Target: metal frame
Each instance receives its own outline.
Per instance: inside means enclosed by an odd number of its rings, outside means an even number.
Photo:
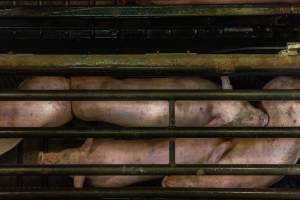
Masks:
[[[42,74],[61,73],[74,74],[125,74],[136,73],[144,75],[147,74],[186,74],[213,73],[216,75],[222,74],[241,73],[247,72],[248,73],[281,74],[292,74],[299,73],[300,55],[290,55],[284,51],[278,54],[206,54],[184,53],[168,53],[164,54],[160,53],[148,54],[124,54],[118,55],[92,54],[88,55],[44,54],[0,54],[0,73],[19,73]]]
[[[177,6],[125,6],[116,7],[118,6],[88,7],[83,8],[77,7],[35,7],[31,8],[21,7],[15,7],[0,9],[0,17],[173,17],[196,16],[238,16],[255,15],[259,16],[272,15],[296,15],[300,14],[300,4],[276,4],[238,5],[232,5],[211,5]],[[39,8],[39,12],[35,11]]]
[[[167,127],[163,128],[128,128],[120,129],[86,128],[15,128],[0,128],[0,137],[5,138],[16,138],[20,137],[27,138],[55,138],[78,137],[105,138],[124,138],[128,139],[147,138],[208,138],[222,137],[229,138],[233,137],[246,138],[300,138],[300,128],[296,127],[236,127],[232,128],[226,127],[207,127],[185,128],[176,127],[172,129]]]
[[[194,90],[183,91],[179,90],[115,91],[28,91],[1,91],[0,100],[122,100],[169,100],[169,127],[161,128],[100,129],[74,129],[52,128],[0,128],[0,137],[81,137],[103,137],[156,138],[160,137],[169,138],[169,164],[163,165],[74,165],[52,166],[0,166],[0,175],[18,175],[18,182],[21,187],[23,175],[201,175],[300,175],[300,165],[177,165],[175,158],[175,137],[291,137],[296,138],[300,137],[300,128],[198,128],[181,128],[175,127],[175,100],[182,100],[300,100],[300,90],[290,90],[286,91],[280,90],[256,91],[204,90],[200,91]],[[225,55],[169,54],[121,55],[24,55],[4,54],[0,55],[0,72],[47,73],[55,71],[60,73],[77,71],[82,72],[90,71],[103,73],[130,72],[187,72],[216,72],[220,74],[226,74],[256,70],[278,73],[282,71],[296,73],[299,69],[300,58],[297,54],[298,48],[288,48],[288,51],[272,55],[249,55],[245,54],[235,55]],[[0,198],[22,199],[27,198],[35,199],[40,197],[65,198],[130,197],[202,198],[206,197],[215,198],[262,198],[287,199],[300,197],[300,191],[291,189],[279,190],[267,189],[263,190],[245,189],[167,189],[163,188],[141,189],[85,189],[79,190],[69,189],[51,190],[47,187],[47,190],[11,190],[0,191]]]
[[[17,189],[12,192],[10,191],[0,191],[0,199],[33,199],[58,198],[65,199],[69,198],[76,199],[90,198],[94,199],[105,198],[143,198],[147,199],[156,198],[183,199],[245,199],[300,199],[300,193],[298,189],[281,189],[277,188],[271,189],[210,189],[188,188],[190,189],[182,188],[114,188],[92,189],[78,190],[80,189],[62,189],[40,188],[34,191],[26,189],[20,190]]]
[[[36,165],[18,166],[0,166],[0,175],[84,175],[88,176],[95,175],[140,175],[140,176],[145,175],[166,175],[164,176],[173,175],[266,175],[264,176],[273,175],[300,175],[300,165],[286,165],[264,164],[259,165],[255,164],[243,165],[244,164],[221,165],[198,164],[190,165],[177,164],[170,162],[169,165],[158,164],[136,165],[127,164],[121,165],[108,165],[110,164],[102,165],[58,165],[40,166]]]

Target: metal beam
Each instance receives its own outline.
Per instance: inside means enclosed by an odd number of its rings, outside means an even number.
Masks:
[[[20,137],[25,138],[49,137],[58,138],[83,137],[102,138],[165,138],[175,137],[178,138],[206,138],[225,137],[230,138],[234,137],[245,138],[300,138],[300,128],[296,127],[238,127],[209,127],[187,128],[177,128],[171,129],[167,128],[137,128],[115,129],[86,128],[13,128],[0,128],[0,138],[16,138]]]
[[[37,165],[25,166],[20,165],[18,166],[0,166],[0,175],[160,175],[164,176],[169,175],[300,175],[300,165],[280,165],[274,164],[270,165],[264,164],[258,165],[252,164],[224,165],[207,165],[203,164],[191,165],[162,165],[158,164],[154,165],[126,165],[120,164],[118,165],[47,165],[41,166]]]
[[[147,199],[145,198],[190,199],[260,199],[290,199],[300,199],[300,193],[299,189],[281,189],[277,188],[261,189],[225,189],[191,188],[146,188],[122,188],[76,189],[53,189],[49,188],[45,189],[41,188],[33,189],[26,189],[2,190],[0,192],[0,199],[12,199],[16,200],[33,199],[90,199],[115,198],[140,198]]]
[[[0,91],[0,101],[6,100],[15,101],[24,100],[28,101],[35,100],[41,101],[58,100],[67,100],[65,101],[74,100],[80,101],[87,100],[91,101],[104,100],[118,100],[123,101],[128,100],[132,101],[143,100],[250,100],[254,101],[269,100],[300,100],[300,90],[78,90],[65,90],[67,91],[57,90],[48,91],[46,90],[12,90],[10,91]]]
[[[131,6],[123,7],[125,6],[117,7],[79,7],[32,7],[6,8],[0,9],[0,17],[172,17],[195,16],[230,16],[269,15],[283,15],[300,14],[300,6],[297,4],[292,5],[288,4],[260,4],[256,5],[242,4],[234,4],[232,5],[204,5],[182,6]]]
[[[15,73],[17,69],[19,73],[72,73],[77,73],[81,75],[85,73],[96,74],[118,73],[122,74],[133,73],[140,73],[144,74],[151,73],[159,74],[166,73],[190,73],[192,74],[202,72],[228,74],[238,72],[258,72],[275,73],[279,74],[284,73],[300,73],[300,56],[296,55],[293,56],[277,54],[211,54],[175,53],[173,54],[152,54],[106,55],[65,55],[17,54],[0,54],[0,73],[9,72]]]

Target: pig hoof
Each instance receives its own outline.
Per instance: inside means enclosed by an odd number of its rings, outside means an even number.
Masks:
[[[53,164],[57,164],[59,160],[59,158],[57,154],[58,153],[46,153],[40,152],[38,156],[38,163],[41,164],[48,165]]]
[[[43,152],[39,152],[38,156],[38,160],[37,163],[40,164],[44,164],[44,153]]]
[[[167,187],[165,188],[169,187],[173,187],[177,184],[173,181],[176,181],[170,177],[166,176],[162,181],[161,185],[163,186],[161,187]]]

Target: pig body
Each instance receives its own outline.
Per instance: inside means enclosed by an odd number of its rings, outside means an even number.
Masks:
[[[69,149],[56,153],[41,153],[39,157],[39,163],[44,164],[168,164],[168,141],[163,139],[143,140],[128,140],[98,139],[87,139],[85,143],[79,148],[73,149]],[[190,164],[201,163],[208,159],[210,154],[224,139],[176,139],[176,162],[179,164]],[[139,182],[159,178],[156,176],[86,176],[88,177],[80,176],[74,176],[74,187],[82,187],[86,177],[89,180],[90,184],[96,187],[118,187],[125,186]]]
[[[66,123],[72,119],[71,104],[70,102],[62,101],[0,101],[0,127],[54,127],[62,125]],[[18,89],[23,90],[68,90],[70,86],[68,79],[61,77],[35,77],[24,80],[20,85]],[[10,150],[21,141],[21,138],[7,139],[9,138],[0,138],[0,155]]]
[[[72,104],[74,115],[83,120],[90,121],[103,121],[129,127],[164,127],[168,126],[169,120],[169,105],[167,101],[74,101]],[[267,116],[262,112],[252,107],[248,102],[232,101],[175,101],[175,116],[176,126],[181,127],[188,127],[192,126],[196,127],[205,126],[220,126],[224,125],[233,126],[250,126],[267,123]],[[210,81],[198,78],[163,78],[141,79],[127,79],[119,80],[108,77],[73,77],[71,80],[71,88],[75,90],[80,89],[82,90],[87,89],[92,90],[96,89],[111,90],[138,90],[161,89],[172,90],[176,89],[181,90],[193,89],[197,90],[210,89],[218,89],[219,87]],[[224,85],[222,87],[228,87]]]
[[[284,138],[248,139],[243,139],[237,138],[219,145],[215,150],[216,155],[215,157],[213,152],[209,162],[211,163],[224,164],[295,164],[299,158],[300,154],[300,143],[299,139]],[[171,176],[165,178],[161,184],[165,187],[210,187],[233,188],[253,188],[268,187],[282,178],[278,176]],[[268,127],[296,127],[300,125],[300,101],[263,101],[262,104],[269,117]],[[264,89],[300,89],[300,80],[298,79],[287,77],[279,77],[274,79],[265,85]],[[223,156],[219,157],[220,152],[224,152]]]
[[[81,148],[71,149],[56,153],[40,153],[40,164],[168,164],[168,140],[161,139],[132,141],[124,140],[94,140],[88,139]],[[83,120],[94,121],[104,121],[126,126],[155,126],[159,127],[168,125],[168,102],[162,101],[129,101],[125,102],[119,101],[95,101],[91,102],[73,102],[73,110],[75,115]],[[246,125],[257,125],[264,124],[268,117],[262,112],[252,107],[246,102],[242,102],[224,101],[220,102],[196,101],[176,101],[176,126],[208,126],[235,125],[241,126]],[[118,80],[107,77],[75,77],[71,79],[71,85],[72,89],[180,89],[215,89],[219,87],[209,81],[201,79],[174,78],[156,79],[132,79]],[[225,141],[220,138],[214,138],[210,139],[202,138],[196,139],[176,139],[176,160],[178,164],[187,164],[206,163],[214,148]],[[152,179],[158,177],[142,176],[87,176],[91,184],[97,187],[113,187],[124,186],[143,181]],[[74,183],[75,187],[82,187],[85,177],[83,176],[74,176]],[[229,82],[223,77],[223,88],[228,89],[231,87]]]

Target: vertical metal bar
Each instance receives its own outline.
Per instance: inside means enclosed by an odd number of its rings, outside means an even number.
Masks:
[[[169,141],[169,163],[171,166],[175,166],[176,164],[176,154],[175,149],[176,143],[175,138],[170,138]],[[174,100],[170,100],[169,103],[169,127],[170,129],[174,129],[175,127],[175,102]]]
[[[91,38],[92,40],[96,39],[96,24],[95,19],[92,19],[92,27]],[[95,4],[93,5],[96,6],[96,2],[94,1]]]
[[[48,147],[49,142],[48,138],[43,138],[42,142],[43,148],[43,152],[46,152],[47,153],[49,149],[49,145]],[[48,187],[49,185],[49,179],[47,175],[43,175],[42,178],[42,186],[44,187]]]
[[[21,141],[17,148],[17,164],[19,165],[23,165],[23,141]],[[23,177],[22,175],[18,175],[17,178],[17,185],[18,187],[22,187],[23,185]]]

